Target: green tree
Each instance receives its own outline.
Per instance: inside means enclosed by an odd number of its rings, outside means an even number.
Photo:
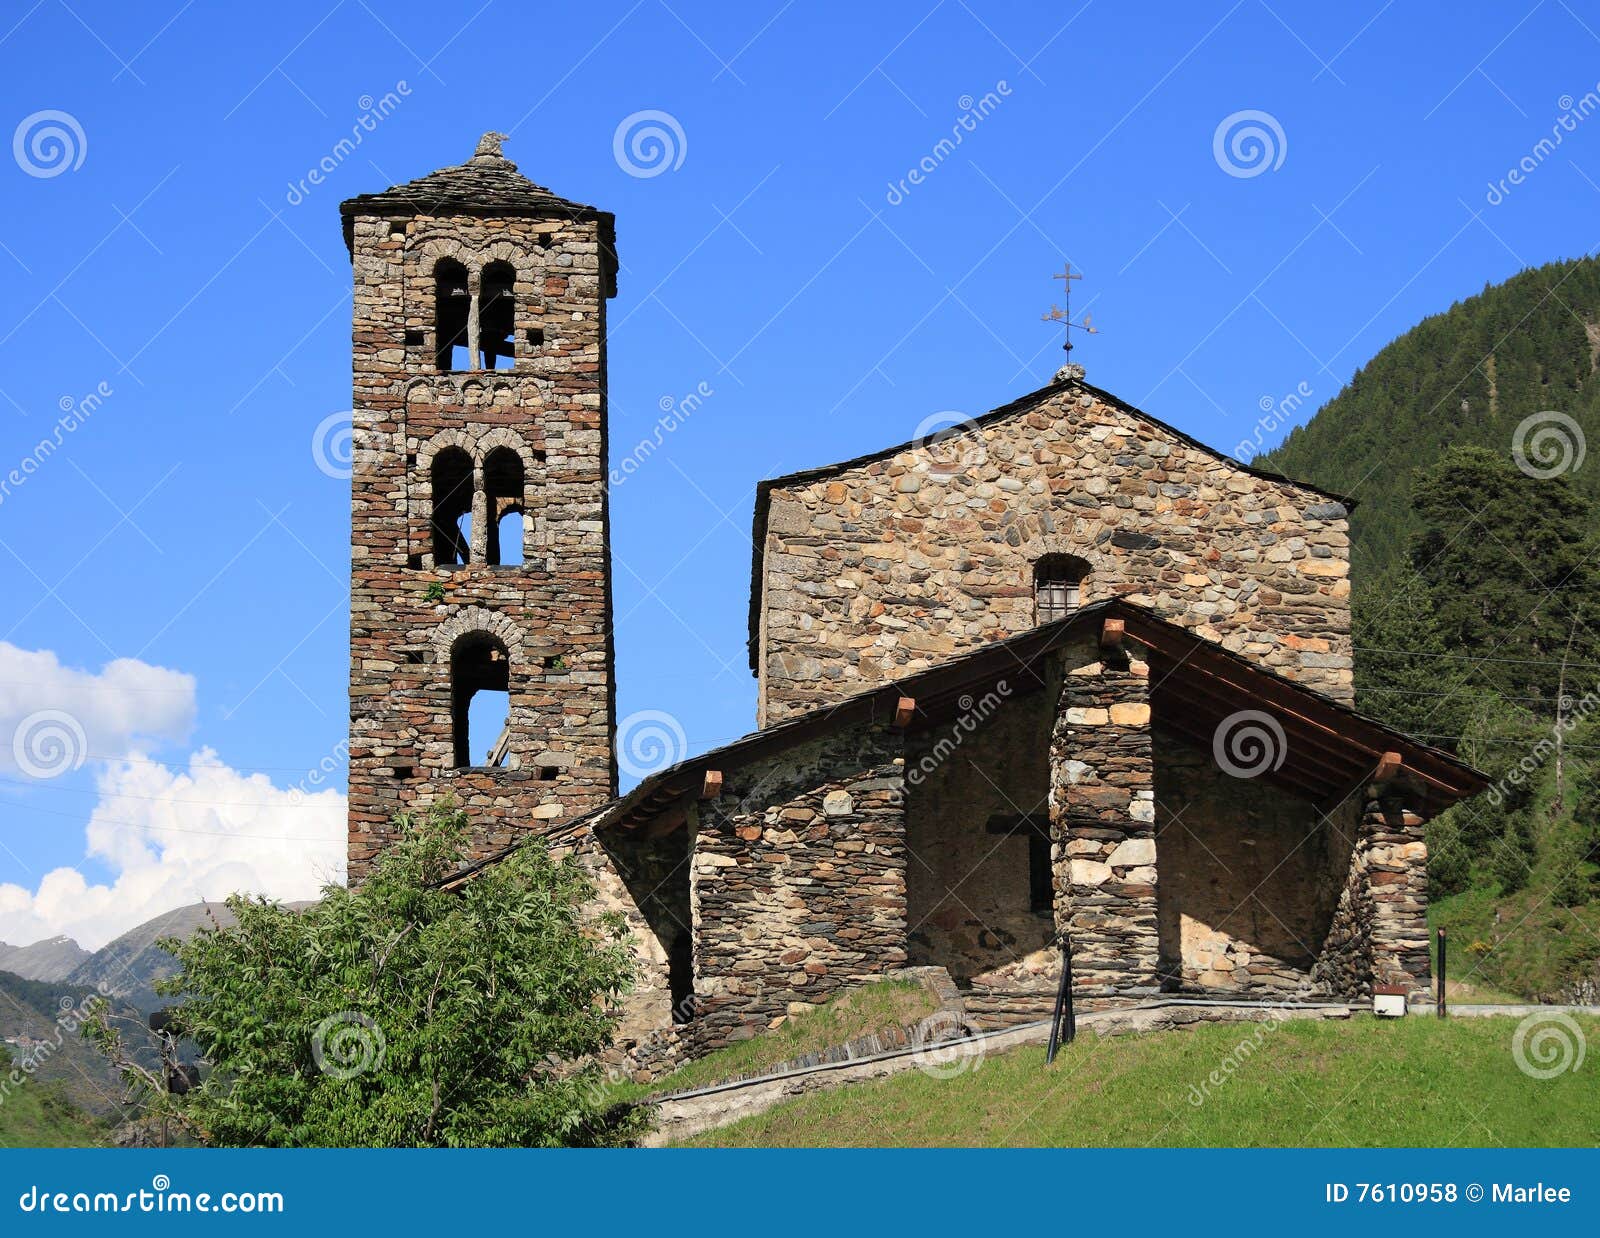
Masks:
[[[1468,656],[1456,662],[1471,668],[1470,680],[1546,717],[1554,717],[1563,661],[1588,667],[1600,661],[1600,572],[1595,565],[1588,505],[1562,476],[1535,479],[1485,448],[1453,448],[1434,466],[1418,473],[1412,497],[1420,527],[1410,548],[1411,568],[1427,589],[1433,633],[1444,646]]]
[[[438,887],[465,859],[466,817],[448,804],[417,820],[400,817],[401,835],[356,889],[329,885],[317,905],[301,911],[238,896],[228,900],[238,924],[163,943],[181,965],[162,990],[181,997],[170,1013],[169,1034],[197,1045],[206,1068],[200,1085],[182,1097],[153,1097],[205,1142],[234,1146],[534,1146],[615,1142],[627,1133],[605,1116],[603,1080],[592,1056],[606,1046],[614,1029],[616,1001],[631,977],[620,917],[590,917],[583,911],[593,888],[572,857],[556,863],[539,843],[528,844],[452,893]],[[118,1033],[102,1023],[96,1038],[120,1060]],[[160,1083],[147,1072],[128,1071],[151,1094]]]

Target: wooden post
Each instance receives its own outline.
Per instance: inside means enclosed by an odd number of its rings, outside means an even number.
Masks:
[[[1436,1015],[1440,1018],[1447,1018],[1447,931],[1442,927],[1437,930],[1437,965],[1435,978],[1436,996]]]
[[[706,770],[699,798],[703,800],[709,800],[717,798],[721,795],[723,784],[723,776],[721,771],[715,770]]]

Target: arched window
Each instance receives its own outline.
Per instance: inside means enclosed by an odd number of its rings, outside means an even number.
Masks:
[[[431,466],[432,509],[431,526],[434,566],[462,566],[469,562],[471,539],[471,516],[473,489],[473,467],[471,458],[464,449],[452,446],[440,451],[433,459]]]
[[[484,368],[489,370],[514,368],[515,336],[515,304],[514,293],[515,271],[509,262],[493,261],[483,269],[480,286],[479,336]]]
[[[503,766],[509,741],[509,660],[505,643],[487,632],[469,632],[456,639],[451,648],[450,659],[454,768]]]
[[[492,565],[517,565],[523,562],[521,535],[525,505],[525,481],[523,463],[519,454],[508,446],[499,446],[490,451],[485,459],[483,474],[486,498],[487,540],[487,562]]]
[[[1063,618],[1082,604],[1084,588],[1089,574],[1089,563],[1071,555],[1052,554],[1040,558],[1035,564],[1034,579],[1036,623],[1043,624]]]
[[[434,267],[435,295],[435,367],[443,373],[472,368],[469,347],[470,298],[467,269],[459,262],[450,258],[441,258]]]

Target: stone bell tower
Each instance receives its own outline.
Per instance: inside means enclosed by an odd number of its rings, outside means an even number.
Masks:
[[[563,199],[520,175],[491,132],[466,163],[340,205],[354,271],[349,880],[358,881],[394,832],[392,817],[451,794],[474,821],[474,854],[484,854],[603,802],[616,792],[612,743],[614,695],[606,462],[606,301],[615,294],[614,218],[609,213]]]

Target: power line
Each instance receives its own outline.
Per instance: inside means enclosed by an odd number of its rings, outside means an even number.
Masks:
[[[131,829],[230,838],[240,841],[293,842],[304,843],[327,843],[344,841],[343,826],[338,839],[309,836],[290,836],[258,834],[233,831],[213,831],[104,818],[94,818],[86,823],[80,814],[29,806],[29,812],[66,818],[89,824],[102,824],[122,826]]]
[[[79,795],[88,795],[104,799],[130,798],[149,802],[210,808],[228,807],[262,809],[279,807],[316,808],[320,805],[300,803],[275,803],[267,801],[247,802],[185,799],[103,790],[99,788],[79,788],[67,786],[59,786],[47,781],[24,781],[0,777],[0,784]],[[305,794],[320,794],[320,791]],[[336,790],[330,787],[325,790]]]
[[[1354,652],[1358,654],[1370,653],[1471,662],[1475,664],[1484,663],[1496,663],[1548,667],[1554,665],[1553,659],[1514,659],[1438,653],[1380,648],[1368,646],[1354,646]],[[1569,663],[1569,669],[1583,669],[1600,670],[1600,663]]]

